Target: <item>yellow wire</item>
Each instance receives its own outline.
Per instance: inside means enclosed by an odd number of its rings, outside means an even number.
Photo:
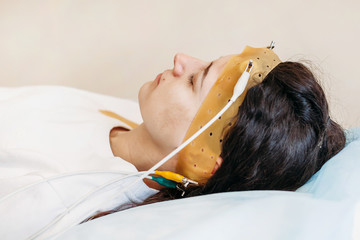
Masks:
[[[184,176],[183,176],[179,174],[168,171],[161,171],[155,170],[155,174],[163,177],[169,180],[171,180],[177,182],[182,183],[183,181]]]

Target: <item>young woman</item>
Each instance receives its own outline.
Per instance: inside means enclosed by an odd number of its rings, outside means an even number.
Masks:
[[[143,204],[184,197],[231,191],[258,190],[286,190],[293,191],[303,185],[328,160],[345,146],[345,136],[341,127],[330,118],[327,100],[321,87],[309,69],[301,63],[293,62],[280,62],[271,50],[247,48],[240,56],[245,54],[247,60],[249,55],[258,60],[254,64],[262,65],[251,76],[248,91],[236,105],[234,112],[228,115],[229,125],[220,125],[221,132],[218,138],[214,137],[214,129],[203,133],[211,141],[220,143],[219,157],[214,154],[209,158],[197,154],[190,165],[184,162],[189,161],[189,155],[193,155],[194,149],[187,150],[164,165],[162,169],[180,172],[186,176],[200,181],[199,186],[191,185],[185,189],[185,193],[176,189],[162,188],[160,192],[146,199]],[[144,123],[132,131],[118,133],[112,140],[114,153],[132,162],[138,169],[145,170],[149,168],[193,134],[186,134],[197,119],[203,117],[201,113],[207,110],[203,107],[210,98],[217,98],[218,94],[212,94],[214,84],[219,82],[222,74],[222,78],[229,76],[230,67],[224,68],[234,61],[234,56],[226,56],[209,63],[178,53],[174,60],[174,68],[159,75],[155,81],[144,85],[140,92],[139,97]],[[192,168],[199,168],[199,164],[210,161],[211,165],[201,169],[204,174]],[[200,152],[205,156],[203,146],[207,144],[205,139],[196,143],[201,148]],[[244,59],[240,57],[234,65],[241,64]],[[135,141],[145,147],[139,150]],[[120,146],[127,146],[126,150]]]
[[[138,126],[127,119],[140,120],[139,116],[132,111],[134,103],[69,88],[36,87],[12,89],[1,89],[0,110],[4,116],[0,121],[1,130],[0,147],[0,208],[4,216],[12,216],[13,222],[4,217],[0,222],[8,235],[19,239],[53,233],[84,220],[99,212],[95,217],[120,209],[119,206],[143,204],[177,198],[220,192],[262,189],[294,190],[301,186],[328,160],[343,148],[345,143],[344,133],[340,126],[331,120],[324,92],[311,72],[303,64],[292,62],[281,62],[271,49],[247,47],[240,55],[225,56],[211,62],[202,61],[183,54],[176,54],[174,61],[174,67],[158,75],[155,80],[144,84],[139,93],[139,104],[143,122]],[[215,116],[230,99],[236,82],[246,68],[251,58],[253,63],[247,90],[234,103],[212,126],[169,161],[158,169],[179,173],[200,184],[186,186],[185,192],[156,185],[151,180],[135,185],[125,193],[121,191],[133,180],[124,176],[121,181],[115,177],[123,171],[134,174],[149,169]],[[121,123],[109,115],[122,119]],[[19,224],[24,231],[17,231]],[[153,187],[161,190],[156,192]]]

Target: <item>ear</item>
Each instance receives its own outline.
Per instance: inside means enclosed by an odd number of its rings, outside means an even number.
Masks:
[[[219,156],[216,161],[215,164],[215,165],[211,173],[213,175],[218,169],[221,165],[223,161],[223,159]]]

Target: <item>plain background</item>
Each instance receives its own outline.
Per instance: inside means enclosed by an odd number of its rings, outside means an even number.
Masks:
[[[64,85],[109,95],[137,100],[138,90],[144,82],[153,80],[158,73],[173,66],[173,57],[178,51],[209,61],[228,54],[240,53],[245,45],[265,48],[273,39],[276,43],[275,51],[282,60],[310,60],[328,95],[332,116],[346,128],[360,126],[359,92],[360,88],[359,66],[360,44],[360,0],[331,1],[327,0],[305,0],[301,1],[259,0],[245,1],[227,0],[184,0],[180,1],[162,0],[56,0],[0,0],[0,86],[7,87],[33,85]]]

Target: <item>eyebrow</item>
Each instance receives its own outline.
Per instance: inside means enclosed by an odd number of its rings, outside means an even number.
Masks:
[[[204,71],[203,75],[202,76],[201,83],[201,87],[202,89],[203,82],[207,75],[213,63],[213,60],[206,68]]]

